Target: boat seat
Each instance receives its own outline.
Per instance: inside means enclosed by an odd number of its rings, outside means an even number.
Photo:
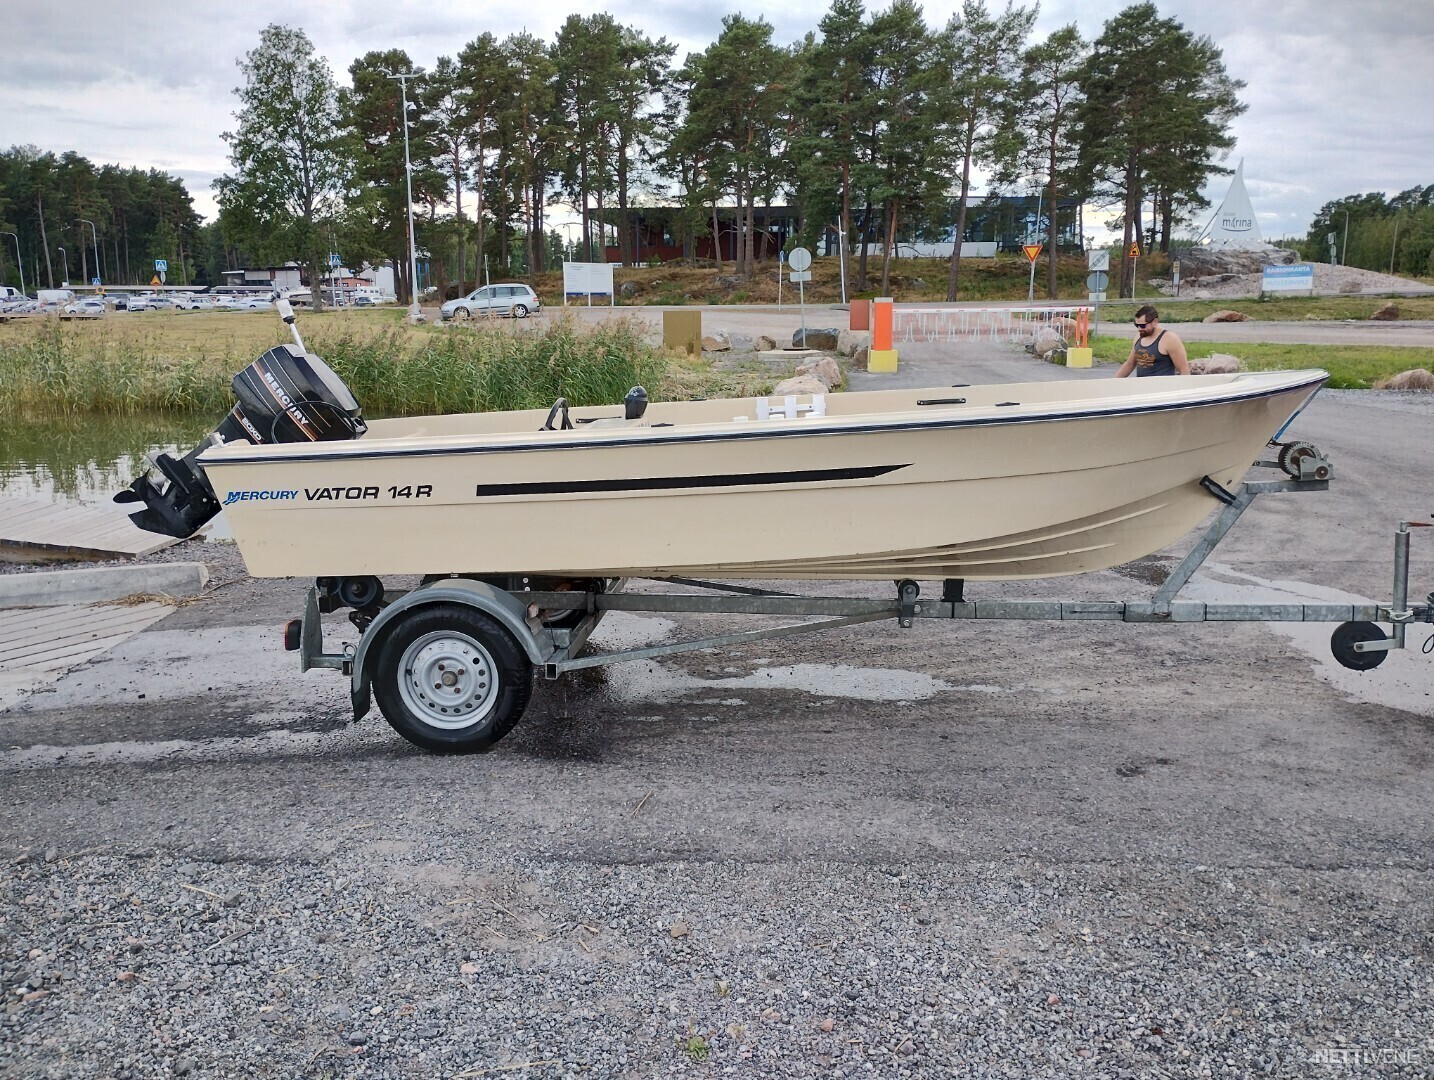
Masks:
[[[775,419],[795,419],[799,416],[804,415],[810,418],[825,416],[825,394],[811,394],[809,403],[800,403],[797,395],[786,395],[775,405],[770,399],[763,397],[755,399],[755,416],[760,421]]]

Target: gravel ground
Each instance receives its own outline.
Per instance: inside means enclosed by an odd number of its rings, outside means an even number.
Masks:
[[[6,871],[5,1012],[0,1066],[11,1076],[523,1076],[536,1077],[660,1075],[1098,1077],[1322,1075],[1318,1057],[1347,1047],[1392,1049],[1371,1075],[1418,1075],[1433,1024],[1426,946],[1373,914],[1394,897],[1430,915],[1423,874],[1392,868],[1352,869],[1338,895],[1321,895],[1319,868],[1050,865],[1014,853],[998,863],[893,863],[877,869],[839,861],[592,864],[541,851],[452,860],[447,830],[430,829],[420,870],[347,826],[335,844],[329,830],[302,839],[330,850],[319,866],[229,856],[222,839],[187,856],[82,852],[29,856]]]

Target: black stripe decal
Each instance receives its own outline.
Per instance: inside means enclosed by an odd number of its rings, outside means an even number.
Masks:
[[[801,484],[847,480],[869,479],[908,467],[909,464],[745,474],[678,476],[644,478],[475,485],[475,495],[479,497],[496,496],[570,494],[601,492],[621,492],[694,488],[715,488],[762,485]]]

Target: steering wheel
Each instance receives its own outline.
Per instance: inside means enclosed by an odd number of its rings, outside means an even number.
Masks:
[[[571,430],[574,426],[569,416],[569,406],[565,398],[560,397],[554,403],[550,410],[546,420],[539,430]],[[561,421],[559,428],[555,429],[554,421],[561,411]]]

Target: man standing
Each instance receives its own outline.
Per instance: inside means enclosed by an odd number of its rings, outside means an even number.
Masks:
[[[1137,311],[1134,321],[1138,336],[1127,359],[1115,375],[1121,379],[1134,372],[1137,377],[1163,375],[1190,375],[1184,344],[1175,333],[1160,329],[1157,310],[1152,305],[1145,305]]]

